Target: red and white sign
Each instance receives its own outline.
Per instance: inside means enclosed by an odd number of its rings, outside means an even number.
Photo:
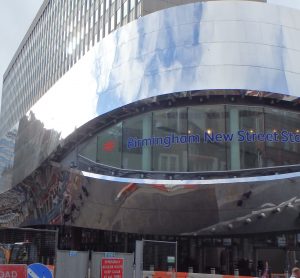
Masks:
[[[123,278],[124,259],[122,258],[102,258],[101,263],[101,278]]]
[[[6,264],[4,265],[0,265],[0,278],[27,278],[27,265],[16,265],[10,264],[12,265]]]

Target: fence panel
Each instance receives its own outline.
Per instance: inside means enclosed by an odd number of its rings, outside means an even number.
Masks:
[[[41,263],[47,265],[54,265],[55,261],[56,248],[57,244],[57,231],[53,230],[36,229],[24,228],[0,228],[0,263],[11,264],[24,264],[28,265],[34,263]]]
[[[89,253],[87,250],[86,252],[82,251],[68,251],[58,250],[57,252],[56,271],[56,278],[73,278],[77,277],[79,278],[83,278],[87,277],[88,273],[89,259]]]

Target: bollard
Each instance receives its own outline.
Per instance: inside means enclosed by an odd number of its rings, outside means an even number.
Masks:
[[[239,276],[239,269],[234,269],[234,276],[237,277]]]
[[[215,274],[215,268],[211,268],[210,271],[211,274]]]
[[[193,267],[188,267],[188,273],[193,273]]]
[[[285,278],[289,278],[289,272],[286,270],[284,273]]]

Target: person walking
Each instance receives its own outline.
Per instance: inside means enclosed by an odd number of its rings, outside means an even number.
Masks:
[[[292,273],[290,278],[300,278],[300,269],[298,267],[294,267],[292,270]]]

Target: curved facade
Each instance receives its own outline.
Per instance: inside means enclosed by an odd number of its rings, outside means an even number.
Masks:
[[[12,175],[12,188],[0,196],[7,203],[1,207],[0,220],[3,226],[66,225],[127,233],[186,236],[223,236],[278,232],[296,232],[300,227],[299,217],[300,197],[299,181],[300,123],[299,99],[300,79],[300,11],[248,1],[214,1],[207,3],[195,3],[158,11],[132,22],[110,34],[83,56],[30,110],[18,123],[14,165],[6,174]]]
[[[299,47],[297,40],[300,30],[299,12],[282,7],[250,2],[212,2],[190,4],[156,12],[118,29],[93,48],[60,80],[37,102],[19,124],[15,150],[15,161],[13,169],[13,183],[18,183],[32,172],[48,157],[60,160],[65,165],[77,164],[80,159],[87,161],[83,170],[100,168],[97,164],[107,167],[105,174],[109,173],[109,167],[116,168],[122,177],[122,171],[158,172],[165,178],[162,173],[175,173],[180,179],[180,173],[189,172],[197,173],[223,171],[226,177],[226,171],[292,165],[298,165],[299,134],[297,104],[299,76]],[[110,136],[115,137],[117,146],[105,146]],[[174,140],[166,145],[166,139]],[[149,140],[144,144],[140,141],[144,139]],[[247,132],[251,140],[246,139]],[[222,138],[216,139],[216,134]],[[165,156],[160,154],[165,151]]]

